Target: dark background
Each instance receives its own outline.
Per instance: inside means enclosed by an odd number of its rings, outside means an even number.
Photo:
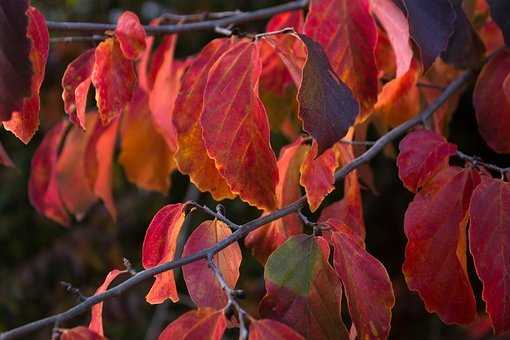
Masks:
[[[121,168],[115,163],[114,192],[119,219],[115,225],[102,206],[95,206],[82,223],[76,223],[70,228],[64,228],[40,216],[28,202],[27,187],[31,157],[47,129],[64,117],[60,80],[67,64],[84,50],[93,46],[89,43],[75,44],[52,44],[42,92],[41,128],[27,147],[6,130],[1,131],[0,138],[16,165],[16,169],[0,168],[0,332],[67,309],[77,302],[76,297],[62,289],[60,281],[70,282],[85,295],[92,295],[109,270],[122,267],[122,258],[126,256],[139,270],[142,243],[146,228],[155,212],[165,204],[182,201],[190,196],[213,207],[209,194],[198,194],[189,184],[187,177],[173,173],[171,191],[167,196],[143,191],[127,182]],[[371,162],[377,193],[367,190],[363,193],[368,250],[386,266],[394,285],[396,302],[393,312],[391,339],[459,339],[468,337],[465,328],[445,325],[436,316],[426,312],[418,296],[407,289],[401,271],[404,256],[405,238],[403,231],[403,214],[413,196],[403,188],[397,176],[394,159],[380,155]],[[40,9],[49,20],[114,22],[122,10],[128,9],[140,14],[143,23],[165,11],[182,14],[236,9],[250,10],[284,2],[252,0],[135,1],[75,0],[53,1],[33,1],[33,5]],[[152,282],[146,282],[122,296],[105,302],[104,315],[105,334],[112,339],[151,339],[156,337],[161,329],[192,305],[184,294],[182,303],[151,306],[143,299]],[[471,101],[472,88],[468,88],[450,126],[450,142],[458,143],[461,150],[502,166],[510,165],[509,158],[499,157],[488,149],[478,134]],[[264,269],[245,252],[238,287],[246,290],[248,297],[243,303],[249,312],[256,316],[257,301],[264,293],[262,274]],[[198,52],[215,34],[206,33],[185,33],[179,36],[177,55],[183,57]],[[240,224],[257,216],[257,211],[238,201],[228,201],[226,205],[228,215]],[[88,324],[89,313],[59,326],[67,328]],[[263,32],[265,21],[243,25],[242,30],[253,32]],[[478,297],[482,291],[470,262],[472,281]],[[49,339],[51,328],[30,337],[36,339]],[[186,293],[179,270],[177,273],[180,293]],[[273,139],[277,150],[283,138],[275,135]],[[189,225],[187,232],[198,223],[199,215]],[[373,140],[378,137],[370,128],[369,139]],[[480,301],[479,307],[482,312],[484,307]]]

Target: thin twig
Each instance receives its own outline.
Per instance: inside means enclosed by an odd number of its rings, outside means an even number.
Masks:
[[[87,297],[83,295],[79,289],[74,287],[71,283],[63,281],[61,281],[60,284],[64,287],[66,291],[76,296],[79,302],[80,301],[84,301],[88,298]]]
[[[56,37],[50,38],[50,43],[54,44],[61,43],[82,43],[98,42],[102,41],[107,37],[104,35],[92,35],[90,36],[76,36],[60,37]]]
[[[456,156],[462,160],[466,161],[470,163],[474,166],[481,166],[489,170],[492,170],[499,173],[502,178],[506,173],[510,173],[510,167],[503,168],[483,161],[478,157],[476,156],[470,156],[460,151],[456,151]]]
[[[215,212],[208,207],[204,205],[201,205],[193,201],[189,201],[185,203],[188,207],[189,208],[195,208],[202,211],[220,221],[224,223],[230,228],[234,230],[239,230],[240,226],[229,219],[224,215],[224,207],[220,205],[218,205],[216,209],[217,211]]]
[[[61,313],[32,322],[0,334],[0,340],[14,339],[25,336],[43,328],[51,325],[57,320],[64,321],[72,319],[86,312],[95,304],[120,295],[129,289],[151,278],[155,275],[166,271],[175,269],[196,261],[208,258],[209,254],[215,254],[231,244],[240,240],[254,230],[271,222],[295,212],[305,206],[307,196],[303,196],[294,202],[269,214],[262,216],[242,225],[229,236],[216,244],[191,255],[141,271],[123,282],[99,294],[90,297],[83,302]],[[335,176],[336,182],[360,166],[368,162],[381,152],[385,146],[404,134],[411,128],[421,124],[422,120],[431,116],[445,101],[459,90],[473,78],[473,71],[466,71],[450,84],[440,96],[425,110],[418,116],[403,123],[379,138],[373,146],[338,171]]]
[[[171,22],[181,23],[203,21],[209,19],[222,19],[224,18],[242,14],[243,12],[239,10],[233,11],[211,12],[205,12],[193,14],[184,14],[186,15],[172,13],[168,12],[161,15],[161,18]]]
[[[191,32],[209,30],[213,30],[217,27],[229,27],[227,26],[268,18],[280,13],[305,8],[308,4],[309,0],[297,0],[283,4],[265,8],[249,12],[241,12],[238,14],[217,19],[180,24],[171,25],[149,26],[144,26],[145,30],[148,35],[162,35],[174,33]],[[69,22],[47,21],[48,30],[56,32],[102,32],[115,30],[116,24],[108,24],[85,22]]]

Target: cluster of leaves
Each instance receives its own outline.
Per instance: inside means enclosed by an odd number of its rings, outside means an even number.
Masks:
[[[239,198],[269,214],[299,199],[303,187],[310,210],[314,213],[334,187],[336,170],[354,160],[355,154],[351,141],[363,138],[370,123],[382,134],[417,114],[440,95],[436,88],[419,86],[424,83],[445,86],[465,68],[481,68],[473,98],[480,133],[490,147],[498,153],[510,153],[510,51],[503,46],[510,41],[510,10],[504,0],[428,0],[311,0],[305,17],[302,11],[282,13],[269,20],[266,34],[223,37],[209,42],[198,54],[181,61],[174,57],[177,35],[167,35],[159,42],[147,35],[136,14],[124,11],[115,28],[96,48],[85,51],[69,65],[62,79],[64,108],[69,117],[49,130],[33,158],[29,189],[31,202],[40,213],[64,225],[71,225],[73,216],[79,221],[100,198],[115,220],[116,212],[112,196],[112,167],[118,135],[121,143],[119,160],[129,180],[144,189],[168,192],[170,173],[177,169],[216,200]],[[408,240],[403,270],[409,288],[418,292],[429,311],[434,312],[446,323],[468,324],[477,318],[476,300],[467,275],[467,245],[473,258],[489,316],[497,333],[510,331],[509,286],[510,185],[474,163],[464,168],[449,166],[449,159],[458,149],[443,138],[459,97],[453,95],[432,119],[431,130],[412,131],[401,143],[398,159],[399,175],[406,188],[416,194],[405,215],[405,232]],[[266,292],[259,306],[260,321],[248,315],[250,339],[290,338],[387,339],[395,299],[391,282],[384,266],[365,249],[365,227],[362,208],[360,174],[354,170],[345,178],[343,199],[323,209],[311,235],[305,234],[303,219],[295,212],[250,233],[243,242],[263,266]],[[38,127],[39,95],[50,43],[44,17],[26,1],[7,0],[0,5],[1,14],[8,19],[1,22],[0,55],[0,66],[11,65],[0,77],[0,116],[5,127],[27,144]],[[236,286],[243,256],[236,241],[209,259],[221,275],[221,280],[205,258],[183,267],[183,277],[197,310],[190,311],[167,326],[159,338],[221,338],[226,328],[239,324],[243,315],[232,316],[232,297],[227,288]],[[146,232],[142,250],[143,268],[151,268],[173,260],[188,205],[181,203],[165,206],[155,215]],[[229,225],[213,219],[198,226],[184,244],[184,256],[215,245],[232,235]],[[179,300],[172,270],[158,274],[145,300],[152,304]],[[100,303],[93,307],[91,325],[62,331],[62,339],[104,338]],[[271,129],[290,139],[277,158],[270,142]],[[342,318],[341,306],[344,292],[352,322],[349,331]],[[98,111],[87,111],[87,96],[93,84]],[[112,270],[97,292],[103,292],[122,271]],[[0,163],[12,165],[4,149],[0,146]],[[165,20],[157,17],[150,25],[161,25]],[[490,60],[483,66],[484,56],[491,54]],[[300,136],[303,129],[311,138]]]

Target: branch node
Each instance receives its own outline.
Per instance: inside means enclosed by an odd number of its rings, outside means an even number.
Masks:
[[[78,300],[78,301],[82,302],[86,300],[87,298],[87,297],[83,295],[79,289],[74,287],[71,283],[64,281],[60,281],[60,285],[63,286],[66,291],[76,296]]]
[[[131,263],[127,258],[123,258],[123,263],[128,273],[133,276],[137,274],[137,272],[134,268]]]

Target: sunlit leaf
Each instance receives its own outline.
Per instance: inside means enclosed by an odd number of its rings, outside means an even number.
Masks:
[[[227,325],[227,320],[222,310],[218,311],[210,308],[198,308],[200,309],[190,311],[181,316],[166,327],[160,335],[158,339],[161,340],[171,340],[175,339],[192,340],[196,339],[207,340],[221,340]]]
[[[145,31],[139,20],[138,16],[134,12],[126,11],[122,13],[117,22],[117,26],[115,30],[115,35],[119,42],[122,52],[127,59],[133,60],[138,59],[146,48],[146,36]]]

